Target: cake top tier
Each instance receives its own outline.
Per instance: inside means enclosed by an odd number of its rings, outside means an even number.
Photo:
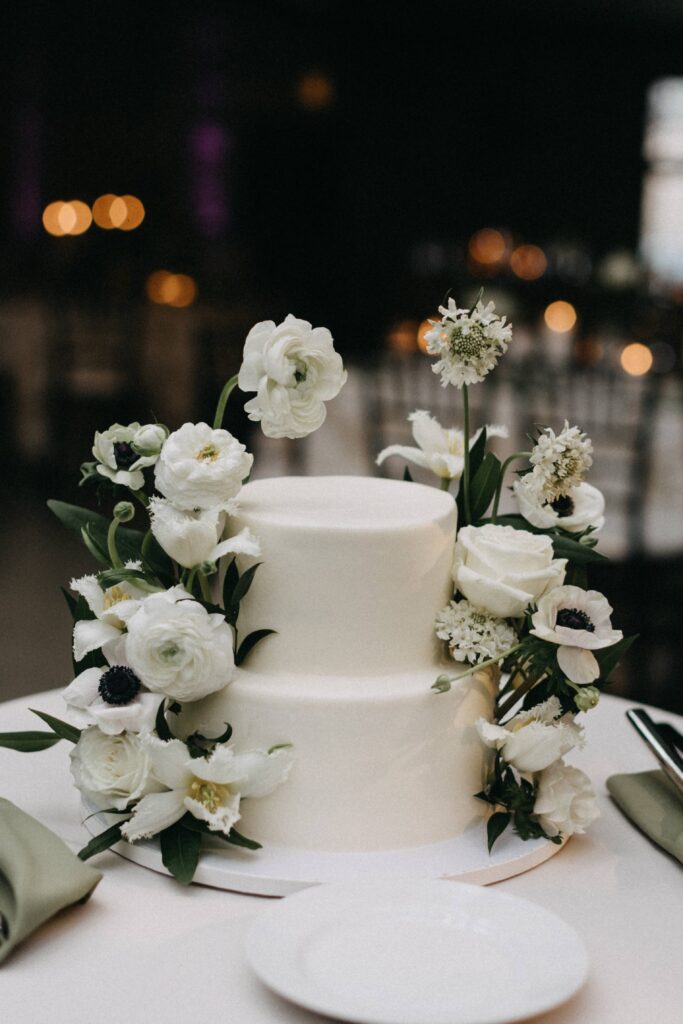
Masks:
[[[404,672],[435,664],[439,650],[434,631],[434,619],[452,592],[451,566],[455,532],[455,504],[451,495],[423,485],[381,479],[336,476],[327,477],[282,477],[251,482],[242,489],[233,528],[249,527],[259,539],[262,549],[261,568],[240,607],[239,636],[267,627],[278,632],[258,645],[249,659],[249,669],[268,672],[322,673],[347,676]]]
[[[303,527],[312,530],[382,530],[411,527],[441,520],[453,514],[453,497],[432,487],[393,480],[350,476],[323,476],[319,477],[280,477],[253,481],[244,487],[240,495],[240,514],[255,524],[259,522]]]

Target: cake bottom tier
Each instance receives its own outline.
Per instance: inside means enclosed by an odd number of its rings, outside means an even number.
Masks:
[[[185,728],[215,733],[225,721],[233,725],[233,742],[238,749],[267,748],[284,743],[293,744],[294,764],[289,779],[267,798],[242,801],[239,830],[265,845],[289,846],[322,851],[361,851],[390,850],[435,843],[460,834],[484,816],[485,806],[472,796],[483,786],[487,757],[474,725],[478,717],[491,715],[494,685],[485,673],[466,677],[445,694],[436,694],[429,689],[440,669],[432,667],[409,675],[357,678],[262,675],[240,668],[228,689],[184,710]]]

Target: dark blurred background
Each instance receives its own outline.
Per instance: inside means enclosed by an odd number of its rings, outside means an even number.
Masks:
[[[473,398],[476,419],[511,426],[500,452],[513,452],[536,422],[560,428],[565,416],[590,433],[596,450],[590,480],[606,492],[608,517],[601,548],[614,557],[591,581],[611,597],[618,626],[642,636],[619,671],[615,692],[683,711],[683,649],[679,618],[683,597],[683,6],[676,0],[577,0],[562,2],[357,4],[322,0],[240,3],[23,4],[0,13],[0,78],[4,143],[0,179],[0,467],[3,483],[0,549],[3,698],[68,682],[68,621],[57,587],[90,567],[87,555],[53,523],[43,503],[48,495],[83,501],[77,466],[89,457],[94,429],[155,415],[174,428],[186,419],[209,418],[223,381],[238,369],[244,337],[253,322],[294,314],[330,327],[351,374],[322,431],[295,445],[261,438],[233,404],[228,425],[257,453],[257,472],[372,472],[378,449],[410,438],[405,416],[415,408],[430,408],[446,426],[461,422],[457,394],[441,390],[422,349],[425,325],[450,287],[461,305],[473,301],[481,285],[516,327],[510,352]]]

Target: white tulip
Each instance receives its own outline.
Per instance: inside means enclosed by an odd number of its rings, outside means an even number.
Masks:
[[[595,792],[588,777],[579,769],[568,766],[561,761],[557,761],[542,772],[538,778],[538,785],[533,815],[548,836],[553,837],[559,835],[567,837],[577,833],[583,833],[599,815]]]
[[[409,415],[408,419],[412,424],[412,433],[418,447],[392,445],[384,449],[377,457],[376,462],[380,466],[388,456],[397,455],[423,468],[428,469],[441,479],[457,479],[462,475],[464,464],[464,432],[456,428],[444,428],[427,411],[417,410]],[[487,437],[508,437],[508,431],[504,426],[486,425]],[[475,444],[481,432],[479,429],[471,439],[470,448]]]
[[[108,736],[97,727],[85,729],[70,753],[71,771],[77,788],[98,808],[114,807],[122,811],[133,801],[162,788],[159,782],[153,778],[150,772],[150,758],[138,735],[126,733]]]
[[[75,622],[73,633],[73,649],[75,661],[80,661],[89,653],[119,638],[126,627],[126,621],[139,607],[149,594],[135,586],[133,582],[125,581],[103,590],[94,575],[88,575],[71,581],[70,588],[83,597],[96,618]],[[141,563],[127,562],[125,568],[139,568]]]
[[[205,510],[228,509],[251,470],[253,457],[228,431],[221,429],[216,430],[204,423],[186,423],[178,430],[170,434],[163,446],[155,468],[155,483],[158,490],[177,508],[183,510],[201,509]]]
[[[225,525],[226,515],[219,509],[185,511],[177,509],[166,499],[151,498],[148,509],[151,517],[151,528],[154,536],[166,553],[183,567],[192,569],[204,562],[217,562],[219,558],[227,554],[244,554],[256,557],[260,556],[260,545],[249,529],[245,528],[238,534],[225,540],[220,540]]]
[[[570,715],[563,715],[558,697],[554,696],[526,711],[520,712],[504,726],[494,724],[481,717],[476,725],[480,736],[486,745],[500,751],[503,760],[521,772],[534,773],[546,768],[576,746],[583,746],[583,730],[575,723]]]

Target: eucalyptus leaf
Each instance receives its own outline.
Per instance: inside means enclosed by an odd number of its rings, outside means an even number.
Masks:
[[[81,735],[81,730],[72,725],[46,713],[33,709],[29,709],[34,714],[41,718],[58,737],[69,741],[73,743],[77,743]]]
[[[0,747],[22,752],[35,752],[50,748],[62,739],[53,732],[31,731],[23,731],[21,732],[12,732],[0,733]]]
[[[486,512],[494,496],[499,481],[502,468],[500,461],[492,452],[488,451],[471,481],[470,497],[472,521],[477,522]]]
[[[510,823],[511,815],[509,812],[495,812],[489,819],[487,823],[487,831],[488,851],[490,853],[495,842],[503,833]]]
[[[159,838],[163,865],[181,883],[187,885],[192,881],[198,863],[201,846],[201,833],[184,828],[182,822],[177,822],[159,833]]]
[[[117,823],[98,835],[92,838],[88,844],[78,852],[78,857],[82,860],[86,860],[95,855],[108,849],[122,839],[121,830],[121,823]]]
[[[254,647],[263,639],[268,636],[276,633],[276,630],[270,629],[259,629],[247,635],[239,646],[235,656],[235,664],[238,666],[243,663],[245,659]]]

